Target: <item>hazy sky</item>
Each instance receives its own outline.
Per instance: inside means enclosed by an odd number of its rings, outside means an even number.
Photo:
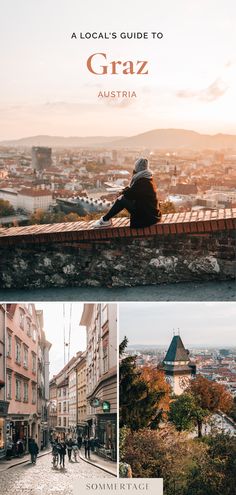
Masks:
[[[235,113],[236,89],[236,59],[235,55],[236,37],[235,23],[236,13],[236,4],[234,0],[200,0],[193,2],[186,0],[147,0],[143,2],[132,0],[116,3],[106,0],[80,2],[76,0],[3,0],[1,4],[0,33],[1,76],[0,81],[0,140],[38,134],[65,135],[129,135],[155,128],[168,127],[186,128],[200,131],[236,133]],[[149,60],[149,75],[131,75],[96,76],[88,72],[86,62],[89,55],[99,51],[106,52],[108,60]],[[70,40],[71,33],[89,32],[107,32],[163,32],[163,40]],[[135,90],[138,96],[136,100],[99,101],[97,95],[99,90]]]
[[[46,334],[46,338],[51,342],[52,346],[50,352],[50,378],[64,367],[64,322],[65,324],[65,331],[66,339],[68,339],[69,332],[70,312],[71,303],[62,303],[50,302],[42,303],[39,302],[35,303],[36,309],[42,309],[44,313],[44,329]],[[83,303],[72,302],[71,333],[70,357],[72,357],[79,351],[84,351],[86,348],[86,331],[85,327],[79,325],[83,309]],[[63,304],[65,308],[65,319],[63,315]],[[68,362],[68,354],[66,351],[66,362]]]
[[[186,347],[195,345],[204,346],[236,346],[236,303],[219,302],[181,303],[170,302],[164,303],[140,303],[136,304],[128,303],[121,303],[119,323],[120,329],[120,340],[125,335],[129,338],[129,344],[165,345],[167,348],[173,336],[173,328],[177,332],[179,327],[181,337]]]

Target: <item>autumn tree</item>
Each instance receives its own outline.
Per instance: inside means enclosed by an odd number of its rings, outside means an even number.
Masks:
[[[160,406],[167,391],[167,389],[159,375],[159,386],[154,386],[153,381],[147,376],[147,372],[143,374],[141,370],[136,365],[136,356],[128,356],[120,360],[120,384],[119,388],[120,398],[120,427],[127,426],[133,431],[137,430],[146,426],[152,428],[156,428],[162,416],[162,411]],[[128,342],[126,338],[121,344],[121,355],[123,354]]]
[[[10,202],[6,200],[0,199],[0,217],[2,217],[14,214],[15,211],[13,207],[10,203]]]
[[[44,224],[59,223],[63,221],[64,215],[63,213],[59,212],[54,213],[52,212],[46,211],[42,209],[38,209],[30,216],[29,223],[30,225],[35,224]]]
[[[205,411],[208,411],[209,415],[214,413],[218,411],[228,412],[232,409],[233,405],[233,399],[230,393],[226,390],[224,386],[214,381],[209,380],[200,375],[197,378],[191,381],[188,391],[192,394],[198,407]],[[199,417],[197,420],[198,432],[198,436],[201,437],[202,435],[202,430],[203,418]]]
[[[176,493],[183,493],[183,490],[186,485],[186,479],[190,478],[190,472],[194,466],[202,465],[206,462],[207,450],[207,446],[188,438],[185,433],[178,433],[173,426],[166,425],[157,430],[152,430],[145,428],[133,433],[127,431],[126,434],[123,449],[125,453],[124,459],[132,468],[133,477],[153,478],[159,477],[164,479],[164,492],[169,495]],[[176,491],[178,486],[180,491]]]
[[[236,495],[236,487],[235,483],[236,475],[236,438],[225,434],[219,434],[214,436],[205,436],[201,441],[207,448],[207,455],[204,460],[204,461],[192,467],[186,480],[187,489],[183,493],[183,495],[223,495]]]
[[[67,214],[63,217],[63,222],[77,222],[83,220],[84,220],[81,216],[74,212],[71,212]]]
[[[162,214],[175,213],[176,211],[174,204],[170,201],[165,201],[160,204],[160,209]]]
[[[158,409],[162,416],[169,411],[171,389],[170,385],[166,382],[165,377],[164,371],[156,367],[150,366],[144,366],[141,370],[141,376],[144,381],[148,384],[149,390],[154,392],[158,392],[162,391],[164,395],[160,399],[158,403]]]

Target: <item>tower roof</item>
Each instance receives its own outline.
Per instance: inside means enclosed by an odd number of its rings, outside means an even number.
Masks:
[[[164,360],[164,362],[186,361],[189,361],[189,356],[188,352],[185,348],[181,339],[179,335],[173,337]]]

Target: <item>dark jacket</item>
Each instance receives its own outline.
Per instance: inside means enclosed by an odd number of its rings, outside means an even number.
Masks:
[[[149,226],[155,224],[160,220],[161,216],[158,203],[156,187],[153,179],[140,178],[130,187],[126,188],[123,192],[124,198],[135,201],[134,206],[134,210],[131,214],[130,219],[130,226],[136,228]]]
[[[31,454],[35,454],[37,455],[39,451],[39,449],[37,443],[35,441],[31,441],[29,444],[29,453]]]

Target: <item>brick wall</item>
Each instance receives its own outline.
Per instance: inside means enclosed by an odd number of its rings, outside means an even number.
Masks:
[[[93,222],[81,222],[0,229],[0,259],[1,266],[0,287],[18,288],[82,286],[127,286],[198,280],[219,280],[234,279],[236,272],[236,209],[220,209],[222,210],[191,212],[164,215],[160,223],[144,229],[131,229],[127,218],[119,218],[113,221],[113,227],[108,229],[93,230]]]

